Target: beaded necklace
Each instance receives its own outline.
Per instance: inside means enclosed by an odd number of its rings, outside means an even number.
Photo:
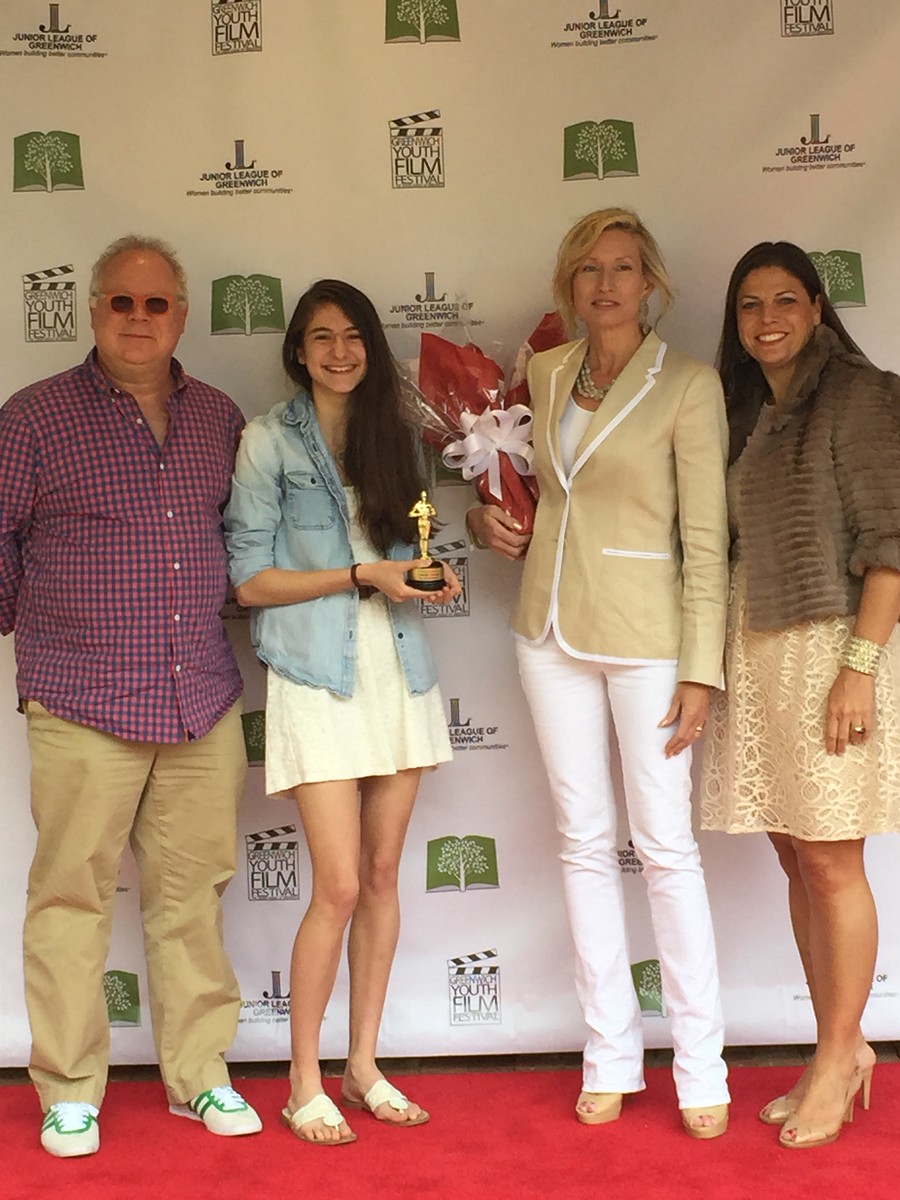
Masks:
[[[603,400],[616,381],[618,375],[603,387],[597,387],[592,380],[589,362],[589,355],[585,355],[577,376],[576,385],[578,389],[582,394],[599,403]]]

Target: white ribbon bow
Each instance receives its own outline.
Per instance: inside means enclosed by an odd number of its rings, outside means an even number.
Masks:
[[[532,412],[526,405],[516,404],[507,409],[488,409],[477,415],[465,410],[460,417],[460,424],[465,436],[449,444],[442,453],[442,459],[447,468],[460,468],[464,479],[469,480],[487,471],[489,492],[499,500],[501,497],[500,451],[506,453],[518,475],[533,475],[533,449],[531,442]]]

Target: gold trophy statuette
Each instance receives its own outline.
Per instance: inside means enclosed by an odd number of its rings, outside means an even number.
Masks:
[[[412,568],[406,575],[406,581],[410,587],[423,592],[440,591],[444,586],[443,564],[429,558],[428,542],[430,537],[432,520],[437,516],[437,511],[428,498],[427,492],[423,490],[419,498],[407,514],[417,520],[418,528],[420,557],[428,560],[427,564]]]

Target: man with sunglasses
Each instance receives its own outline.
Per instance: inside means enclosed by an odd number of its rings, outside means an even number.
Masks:
[[[0,411],[0,630],[16,633],[17,688],[27,720],[32,766],[32,808],[39,837],[29,879],[25,931],[25,985],[33,1043],[29,1070],[45,1112],[40,1142],[59,1158],[92,1154],[99,1148],[98,1116],[107,1078],[109,1030],[103,983],[120,858],[129,840],[141,873],[140,898],[154,1040],[171,1111],[203,1122],[212,1133],[236,1136],[260,1131],[258,1114],[231,1087],[223,1055],[235,1037],[240,992],[222,943],[220,897],[236,867],[236,810],[246,770],[239,706],[241,679],[219,615],[227,587],[221,512],[227,496],[243,416],[227,395],[187,375],[173,356],[189,311],[184,273],[170,248],[154,238],[125,237],[110,245],[94,266],[90,300],[95,346],[82,365],[16,393]]]

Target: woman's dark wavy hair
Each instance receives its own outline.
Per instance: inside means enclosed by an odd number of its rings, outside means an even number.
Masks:
[[[313,284],[300,298],[287,328],[282,349],[283,365],[289,377],[311,393],[312,381],[306,366],[298,361],[297,354],[302,348],[305,331],[316,309],[330,303],[338,307],[361,335],[367,362],[365,375],[353,392],[349,413],[343,466],[348,481],[358,489],[360,522],[375,546],[385,555],[395,541],[414,542],[415,524],[407,513],[424,486],[414,432],[402,417],[400,383],[396,366],[375,308],[365,294],[346,282],[325,278]]]
[[[755,269],[770,267],[781,268],[796,278],[812,301],[821,298],[821,323],[834,331],[845,348],[853,354],[863,354],[843,325],[826,295],[816,268],[807,254],[792,242],[760,242],[746,252],[734,267],[727,289],[722,330],[717,355],[717,366],[723,383],[731,435],[730,462],[738,456],[755,424],[762,404],[769,391],[761,367],[742,347],[739,336],[737,318],[737,297],[744,280]]]

